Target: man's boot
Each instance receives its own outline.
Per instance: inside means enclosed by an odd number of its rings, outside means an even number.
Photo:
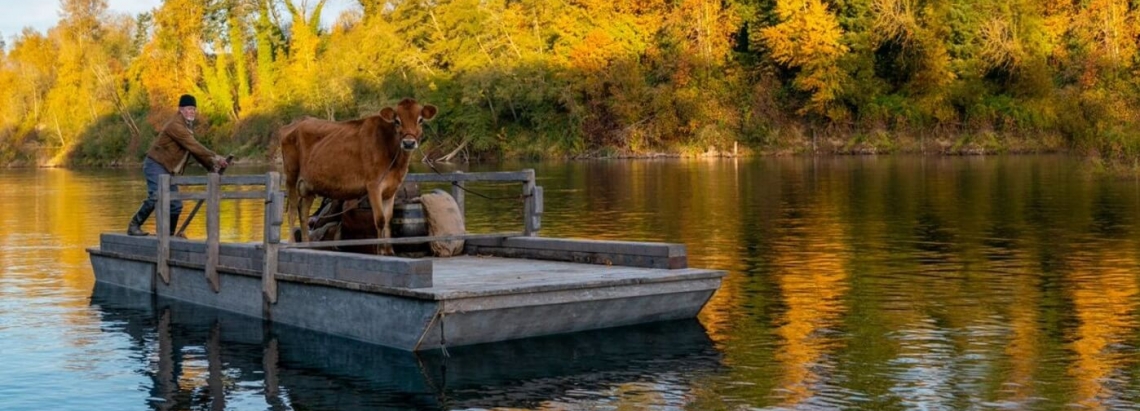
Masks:
[[[154,205],[148,202],[144,202],[140,208],[131,219],[127,232],[128,235],[133,236],[146,236],[150,234],[141,229],[141,226],[154,210]]]
[[[178,221],[181,214],[170,214],[170,232],[171,236],[177,236],[178,226]],[[177,237],[185,238],[185,234]]]

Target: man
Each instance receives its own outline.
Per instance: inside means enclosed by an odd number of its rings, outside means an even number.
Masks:
[[[193,125],[197,113],[196,102],[193,96],[187,94],[181,96],[179,102],[179,116],[167,122],[162,128],[159,135],[148,150],[143,169],[147,185],[148,196],[129,223],[128,234],[132,236],[145,236],[150,234],[141,229],[141,225],[147,220],[156,207],[159,176],[163,174],[177,175],[182,173],[190,155],[209,170],[216,171],[228,166],[226,159],[209,150],[194,138]],[[175,233],[182,206],[181,200],[171,200],[170,205],[170,226],[171,234]],[[171,185],[170,192],[178,192],[177,185]]]

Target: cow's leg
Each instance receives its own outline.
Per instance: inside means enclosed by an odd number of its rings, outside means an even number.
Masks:
[[[296,182],[293,186],[296,194],[293,196],[296,201],[293,203],[300,229],[302,242],[306,242],[310,241],[310,228],[308,224],[310,208],[315,196],[305,180],[298,178]]]
[[[302,242],[308,242],[310,239],[308,226],[305,220],[307,220],[309,215],[312,204],[315,196],[311,194],[305,195],[303,194],[299,202],[298,211],[301,221],[300,220],[301,228]]]
[[[291,237],[293,230],[293,222],[298,218],[303,219],[303,217],[299,217],[299,197],[295,182],[291,183],[287,182],[287,232]],[[300,220],[300,226],[303,240],[307,235],[307,230],[303,220]]]
[[[377,231],[377,238],[389,238],[388,223],[391,215],[385,211],[386,209],[382,200],[382,188],[381,184],[370,184],[367,188],[367,193],[373,212],[374,225]],[[380,255],[393,255],[391,244],[384,244],[379,247]]]
[[[394,203],[395,195],[390,196],[390,197],[383,199],[382,211],[384,218],[383,231],[381,235],[384,238],[391,238],[391,231],[390,227],[394,209]],[[395,255],[392,244],[384,244],[381,249],[381,254],[386,255]]]

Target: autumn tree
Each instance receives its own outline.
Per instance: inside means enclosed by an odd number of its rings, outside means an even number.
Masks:
[[[201,111],[215,123],[237,120],[237,85],[233,80],[234,71],[231,62],[233,51],[229,48],[232,44],[228,37],[231,32],[229,29],[230,17],[235,14],[236,2],[232,0],[208,1],[205,6],[204,26],[201,35],[201,39],[206,51],[204,58],[199,60],[202,81],[206,95],[204,100],[205,106]]]
[[[179,95],[186,93],[196,93],[201,98],[206,97],[199,85],[202,67],[206,64],[201,41],[201,36],[205,20],[206,5],[204,0],[166,0],[154,13],[155,30],[152,38],[144,47],[141,57],[142,71],[141,75],[142,85],[148,90],[149,106],[154,110],[171,112]]]
[[[849,49],[840,41],[843,34],[834,15],[821,0],[776,0],[775,11],[780,23],[761,29],[759,34],[764,46],[768,49],[774,60],[786,66],[800,70],[793,81],[793,86],[811,95],[801,111],[803,113],[814,113],[834,119],[845,118],[845,113],[833,104],[842,89],[846,75],[836,63]]]
[[[22,130],[22,134],[36,129],[44,117],[45,97],[55,83],[57,62],[59,58],[59,46],[45,36],[27,27],[15,40],[12,50],[8,55],[5,70],[11,72],[13,77],[12,88],[4,88],[8,104],[4,106],[10,114],[15,127]]]
[[[60,24],[51,31],[60,47],[59,59],[56,63],[56,79],[45,99],[45,116],[43,120],[54,132],[61,147],[60,154],[67,153],[84,127],[95,122],[100,115],[108,111],[104,101],[96,97],[96,88],[99,83],[96,74],[98,70],[105,68],[105,56],[99,54],[103,39],[102,21],[107,7],[105,0],[63,0]]]
[[[255,36],[257,60],[253,94],[258,102],[259,106],[270,107],[276,99],[276,90],[274,86],[278,75],[278,61],[279,52],[283,46],[280,24],[276,16],[274,4],[271,0],[257,0],[257,16],[253,25]]]
[[[243,0],[231,0],[226,3],[226,20],[227,34],[229,41],[229,51],[232,55],[233,63],[234,80],[236,89],[236,98],[235,117],[239,116],[242,110],[253,105],[250,75],[246,52],[249,28],[249,18],[254,5],[250,2]]]
[[[325,0],[319,0],[311,10],[306,2],[294,6],[292,1],[286,0],[284,4],[289,12],[290,19],[288,53],[278,81],[275,85],[289,103],[303,106],[310,105],[305,108],[327,108],[325,104],[316,103],[320,98],[321,83],[317,67],[317,56],[321,40],[320,18]]]

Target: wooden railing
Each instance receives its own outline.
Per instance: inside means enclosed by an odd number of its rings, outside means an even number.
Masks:
[[[215,293],[221,291],[218,274],[220,235],[219,219],[220,201],[224,199],[245,200],[262,200],[265,204],[263,241],[261,247],[264,251],[262,277],[264,298],[269,304],[277,301],[277,287],[276,280],[279,251],[284,248],[305,248],[414,243],[466,239],[502,238],[517,236],[536,236],[540,228],[543,211],[543,188],[536,185],[534,169],[527,169],[519,172],[504,172],[408,174],[403,182],[428,183],[452,183],[452,194],[458,204],[460,213],[465,213],[466,182],[482,182],[521,183],[523,187],[520,196],[524,204],[522,232],[373,239],[294,243],[281,243],[281,228],[285,203],[280,174],[275,172],[259,175],[222,176],[213,172],[205,176],[160,176],[157,211],[158,250],[157,263],[158,274],[166,284],[170,284],[170,241],[172,228],[169,219],[169,208],[171,200],[193,200],[204,201],[206,205],[207,227],[205,276]],[[207,186],[205,191],[186,192],[169,190],[171,184],[182,186]],[[222,191],[221,186],[264,187],[257,190]]]
[[[482,234],[468,234],[447,236],[344,240],[311,242],[283,244],[281,248],[317,248],[347,246],[420,243],[432,241],[447,241],[451,240],[495,238],[522,236],[536,236],[541,226],[541,216],[543,212],[543,187],[535,185],[535,175],[532,168],[517,172],[490,172],[468,173],[459,172],[443,174],[408,174],[405,178],[404,183],[452,183],[452,195],[458,204],[460,213],[465,213],[466,182],[521,183],[523,188],[519,198],[523,199],[524,209],[523,231]]]
[[[263,200],[265,204],[263,246],[266,251],[263,270],[270,275],[263,275],[263,289],[273,303],[276,299],[276,284],[272,276],[277,270],[277,249],[280,242],[280,230],[284,200],[284,194],[280,189],[280,175],[274,171],[263,175],[223,176],[213,172],[205,176],[179,176],[161,175],[159,179],[159,190],[156,221],[158,242],[157,271],[159,275],[166,284],[170,283],[169,246],[172,229],[169,218],[169,209],[171,200],[195,200],[204,201],[206,205],[207,230],[205,275],[214,292],[221,291],[217,270],[219,259],[220,232],[219,221],[220,199],[250,199]],[[206,192],[170,192],[171,183],[181,186],[206,185]],[[265,189],[253,191],[222,191],[221,187],[226,185],[235,186],[261,186]]]
[[[413,182],[417,183],[434,182],[453,183],[452,195],[458,203],[461,213],[465,211],[466,182],[501,182],[508,183],[512,182],[523,183],[521,196],[524,200],[524,229],[523,234],[527,236],[535,236],[541,227],[541,216],[543,212],[543,188],[536,185],[534,169],[526,169],[517,172],[485,172],[469,173],[457,172],[444,174],[440,173],[434,174],[410,174],[405,177],[404,183]]]

